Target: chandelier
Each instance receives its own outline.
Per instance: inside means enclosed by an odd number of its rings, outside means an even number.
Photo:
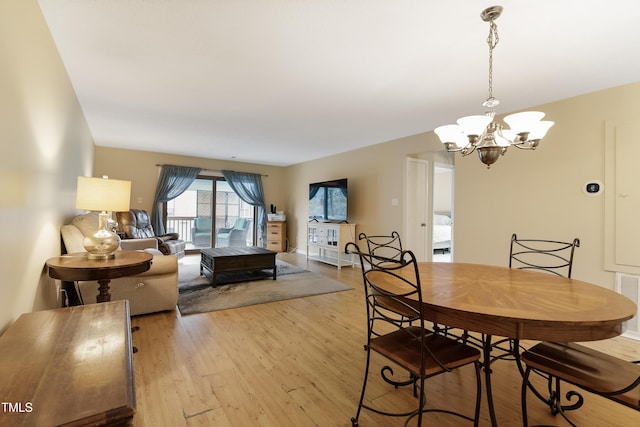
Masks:
[[[534,111],[521,112],[505,116],[504,121],[510,126],[508,128],[495,121],[495,107],[500,103],[493,95],[493,52],[499,40],[497,28],[495,21],[504,9],[500,6],[493,6],[484,10],[481,14],[482,20],[489,23],[489,34],[487,40],[489,48],[489,65],[488,98],[482,105],[488,109],[484,115],[475,115],[459,118],[457,124],[441,126],[433,130],[438,136],[448,152],[459,152],[465,156],[477,151],[481,162],[489,167],[498,160],[499,156],[505,154],[508,147],[513,146],[518,148],[531,150],[535,149],[548,130],[555,124],[551,121],[541,121],[545,113]]]

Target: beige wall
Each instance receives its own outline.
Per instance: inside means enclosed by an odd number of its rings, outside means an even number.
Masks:
[[[455,257],[457,261],[475,262],[504,265],[508,258],[510,235],[515,232],[521,237],[569,240],[579,236],[582,246],[577,249],[573,277],[614,289],[614,273],[604,271],[604,195],[586,196],[581,187],[589,180],[602,180],[607,192],[604,171],[605,120],[640,114],[640,82],[560,101],[538,107],[548,119],[557,122],[536,151],[528,152],[513,148],[489,170],[484,169],[475,156],[457,160],[455,176]]]
[[[285,209],[287,183],[285,177],[285,169],[281,167],[236,162],[149,152],[100,147],[95,147],[95,176],[108,175],[110,178],[128,180],[132,181],[131,207],[146,210],[151,214],[155,192],[160,169],[157,165],[168,164],[182,166],[198,167],[213,171],[230,170],[267,175],[262,179],[266,205],[268,210],[270,204],[276,205],[280,211]],[[142,203],[138,203],[138,198],[142,198]]]
[[[3,249],[0,264],[2,279],[0,283],[0,332],[22,313],[54,307],[58,304],[56,287],[45,273],[45,260],[60,253],[60,226],[74,214],[76,176],[91,173],[93,158],[93,141],[72,87],[36,1],[32,0],[3,0],[0,5],[0,114],[2,121],[0,128],[0,178],[2,182],[0,198],[0,226],[3,238]]]
[[[267,208],[272,203],[287,214],[287,233],[289,241],[289,250],[304,250],[308,209],[308,184],[312,182],[345,177],[349,179],[349,220],[359,224],[360,230],[370,233],[386,231],[386,224],[393,223],[398,230],[402,230],[403,223],[401,214],[404,201],[404,168],[405,156],[433,158],[434,153],[423,153],[426,148],[439,149],[440,145],[432,134],[414,136],[401,139],[395,144],[381,144],[365,149],[364,155],[358,150],[285,168],[279,167],[159,153],[100,147],[95,147],[95,157],[94,176],[108,175],[110,178],[132,180],[131,207],[151,211],[159,170],[158,164],[171,164],[183,166],[193,166],[216,171],[227,169],[268,175],[263,180]],[[398,206],[391,207],[391,198],[399,199]],[[429,146],[426,141],[427,136],[433,138]],[[376,204],[374,209],[369,208],[370,203]],[[138,198],[142,198],[142,203],[138,204]]]
[[[557,122],[536,151],[524,151],[513,148],[487,171],[474,154],[464,158],[456,156],[454,209],[455,213],[454,255],[456,261],[508,265],[510,235],[515,232],[522,237],[567,240],[580,237],[581,247],[577,250],[573,277],[614,289],[614,275],[603,268],[604,251],[603,230],[604,195],[586,196],[581,187],[589,180],[602,180],[607,188],[604,176],[604,126],[607,119],[637,115],[640,111],[640,82],[536,107],[547,113],[547,119]],[[396,230],[402,233],[404,224],[403,198],[404,162],[407,155],[439,161],[440,153],[429,152],[442,149],[434,134],[429,132],[290,167],[288,171],[291,238],[300,251],[304,251],[307,208],[307,189],[310,182],[332,178],[349,177],[349,221],[358,224],[357,232],[382,233]],[[390,206],[393,196],[399,199],[399,206]]]
[[[306,227],[308,220],[308,185],[313,182],[342,178],[348,178],[348,222],[357,224],[357,233],[364,232],[370,234],[387,233],[394,230],[402,234],[404,225],[404,189],[406,156],[434,159],[435,154],[424,152],[440,149],[440,144],[433,133],[412,136],[325,158],[292,166],[287,169],[287,179],[289,183],[289,194],[287,218],[290,246],[302,252],[306,251]],[[398,206],[391,206],[394,198],[398,200]]]

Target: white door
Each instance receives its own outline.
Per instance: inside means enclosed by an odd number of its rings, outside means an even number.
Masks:
[[[403,248],[413,251],[418,261],[430,261],[432,257],[431,232],[429,217],[429,211],[428,162],[424,160],[408,158],[406,170],[405,225],[405,232],[403,238]]]

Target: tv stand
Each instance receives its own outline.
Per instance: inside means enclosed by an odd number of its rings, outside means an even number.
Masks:
[[[355,224],[344,223],[318,222],[309,222],[307,226],[307,260],[314,260],[337,266],[339,270],[343,265],[350,265],[355,268],[355,259],[353,254],[346,254],[344,251],[345,246],[348,242],[356,240]]]

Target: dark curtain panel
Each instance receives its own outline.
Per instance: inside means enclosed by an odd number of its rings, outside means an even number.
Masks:
[[[317,193],[320,189],[321,188],[320,185],[315,184],[311,184],[309,188],[309,200],[313,199],[315,197]]]
[[[173,199],[182,194],[191,184],[197,177],[202,169],[198,168],[186,167],[167,165],[163,165],[161,171],[157,186],[152,213],[152,225],[157,235],[165,234],[165,228],[163,222],[163,203]]]
[[[263,248],[266,244],[266,210],[261,175],[257,174],[229,171],[222,171],[224,177],[234,192],[246,203],[258,207],[257,234],[261,239]]]

